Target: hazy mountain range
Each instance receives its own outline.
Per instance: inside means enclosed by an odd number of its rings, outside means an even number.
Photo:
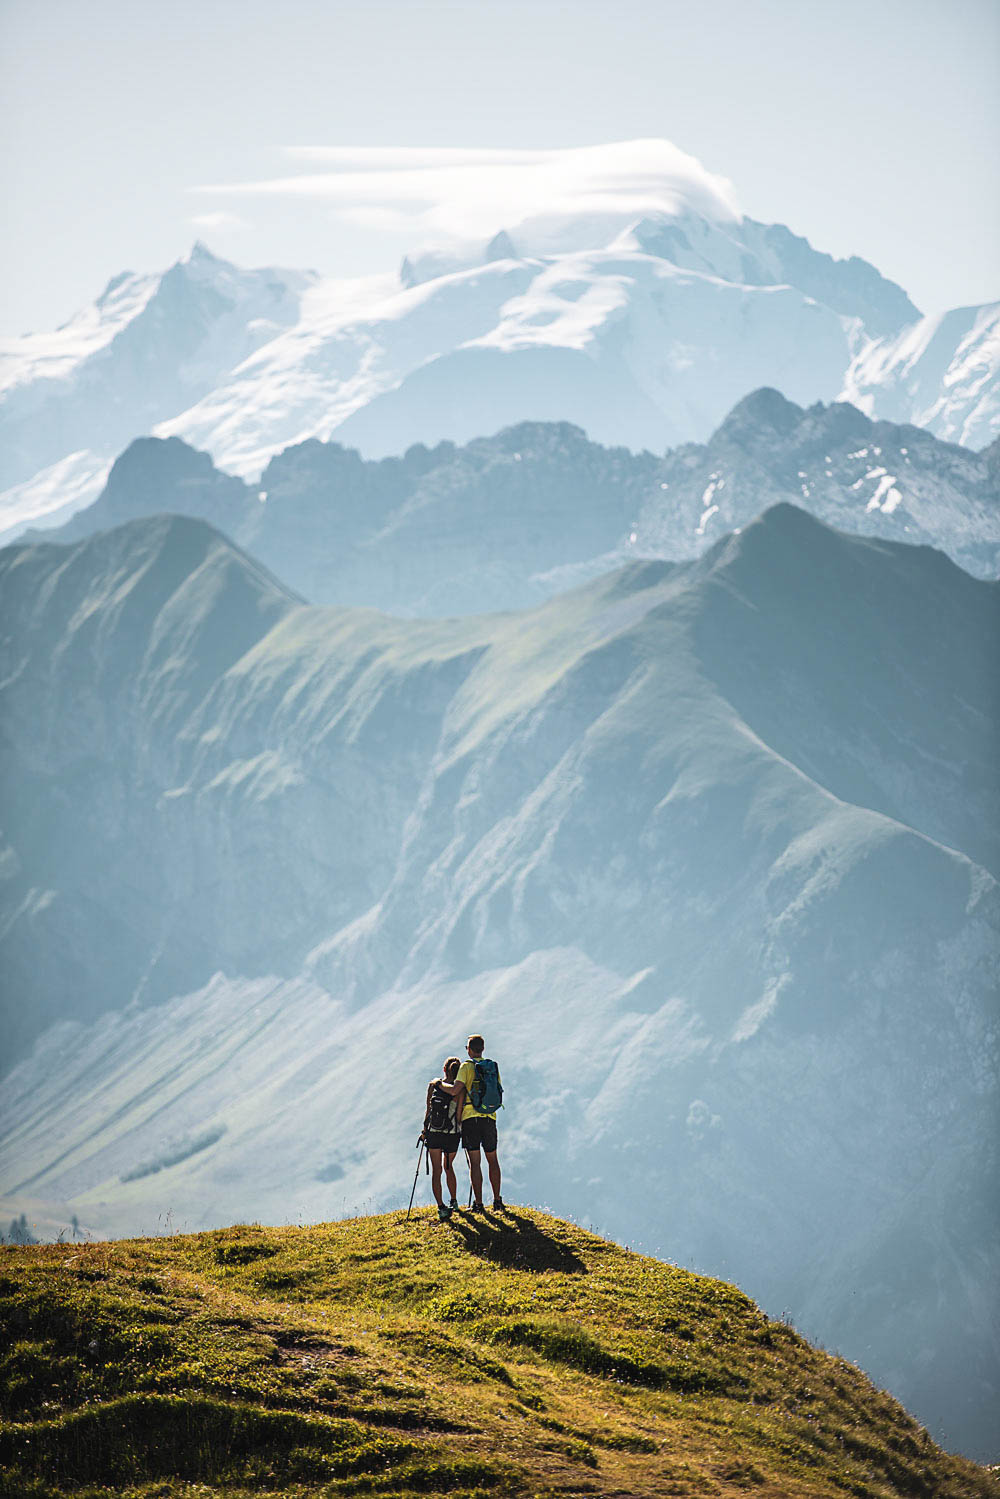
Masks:
[[[168,512],[194,515],[220,527],[311,602],[368,605],[397,614],[439,615],[525,607],[639,557],[692,558],[775,503],[791,500],[824,520],[859,533],[937,546],[973,573],[995,578],[1000,569],[1000,440],[980,454],[941,441],[925,430],[870,420],[847,403],[801,409],[772,390],[746,396],[706,444],[686,444],[661,456],[598,445],[570,424],[526,423],[465,445],[413,446],[403,457],[364,461],[355,451],[313,439],[277,455],[254,486],[218,470],[208,457],[176,439],[139,439],[115,462],[102,495],[59,530],[59,539],[75,539],[144,515]]]
[[[870,416],[921,425],[945,440],[980,449],[1000,434],[1000,303],[923,319],[902,290],[861,259],[833,260],[783,227],[682,208],[627,221],[582,219],[562,226],[556,240],[524,224],[456,257],[428,254],[406,258],[399,273],[346,281],[278,269],[244,270],[217,258],[201,245],[162,275],[121,273],[95,302],[56,332],[26,335],[0,344],[0,534],[9,538],[32,521],[63,519],[99,493],[111,461],[133,436],[174,434],[209,453],[224,470],[256,482],[273,455],[310,437],[337,439],[371,457],[400,454],[415,442],[467,441],[523,420],[571,421],[596,441],[659,453],[682,442],[704,442],[734,404],[755,388],[769,385],[800,405],[849,399]]]
[[[509,1104],[502,1121],[509,1191],[741,1283],[771,1310],[863,1364],[948,1442],[980,1456],[991,1453],[1000,1368],[989,1316],[997,1275],[997,697],[998,584],[974,579],[934,549],[842,535],[785,503],[688,562],[633,562],[528,611],[450,620],[396,620],[368,609],[312,607],[200,519],[143,517],[71,544],[17,544],[0,554],[5,831],[1,959],[17,1001],[4,1014],[4,1054],[21,1059],[2,1083],[4,1208],[109,1233],[247,1219],[317,1218],[406,1198],[425,1080],[473,1024],[500,1043]]]

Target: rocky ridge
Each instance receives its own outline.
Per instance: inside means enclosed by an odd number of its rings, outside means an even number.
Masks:
[[[662,456],[599,446],[569,424],[526,423],[461,447],[417,445],[400,458],[368,460],[338,444],[309,440],[273,458],[258,485],[246,485],[176,439],[140,439],[116,461],[102,496],[57,534],[68,541],[161,510],[193,515],[220,527],[312,602],[371,606],[399,614],[430,616],[524,607],[641,557],[692,558],[775,503],[791,502],[829,523],[863,535],[938,547],[978,576],[995,577],[1000,569],[1000,446],[978,454],[940,441],[924,430],[870,420],[849,404],[801,408],[766,388],[741,401],[706,444],[687,444]]]

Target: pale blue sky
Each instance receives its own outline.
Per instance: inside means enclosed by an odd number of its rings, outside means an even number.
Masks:
[[[326,200],[194,192],[195,187],[274,179],[304,168],[282,149],[290,146],[555,148],[663,136],[731,182],[740,208],[758,219],[783,222],[834,255],[861,254],[903,285],[924,312],[1000,296],[1000,3],[996,0],[708,0],[681,4],[668,0],[367,0],[362,4],[315,0],[171,0],[0,0],[3,191],[8,226],[2,250],[0,326],[5,333],[53,327],[96,294],[117,270],[161,268],[184,253],[196,236],[242,264],[280,263],[348,274],[393,266],[406,246],[407,232],[343,218]]]

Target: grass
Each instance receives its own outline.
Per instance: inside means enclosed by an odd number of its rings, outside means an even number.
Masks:
[[[0,1258],[0,1312],[5,1334],[0,1371],[0,1495],[40,1499],[58,1495],[193,1499],[195,1495],[448,1495],[496,1499],[506,1495],[837,1496],[961,1499],[1000,1494],[997,1479],[971,1463],[942,1453],[901,1407],[850,1364],[814,1349],[785,1324],[771,1322],[736,1288],[632,1253],[564,1222],[524,1208],[440,1225],[426,1209],[300,1229],[242,1226],[197,1235],[99,1244],[7,1247]]]

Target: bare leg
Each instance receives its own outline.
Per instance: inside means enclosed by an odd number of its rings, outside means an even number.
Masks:
[[[473,1191],[474,1199],[477,1204],[482,1205],[482,1186],[483,1182],[480,1155],[479,1150],[467,1151],[469,1162],[470,1174]]]
[[[455,1152],[445,1155],[445,1176],[451,1200],[457,1200],[457,1182],[454,1168]]]
[[[430,1158],[431,1166],[431,1182],[433,1195],[439,1207],[442,1206],[442,1200],[441,1177],[443,1152],[439,1149],[429,1149],[428,1153]]]
[[[497,1152],[486,1152],[488,1166],[489,1178],[494,1199],[499,1199],[501,1195],[501,1171],[498,1160]]]

